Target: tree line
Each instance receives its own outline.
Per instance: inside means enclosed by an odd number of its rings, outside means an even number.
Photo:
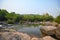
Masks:
[[[55,18],[47,13],[42,15],[34,14],[25,14],[21,15],[23,14],[18,14],[14,12],[10,12],[10,14],[7,10],[1,9],[0,10],[0,21],[4,21],[10,24],[18,23],[25,22],[36,22],[49,21],[57,21],[55,22],[60,23],[60,15],[59,15]]]

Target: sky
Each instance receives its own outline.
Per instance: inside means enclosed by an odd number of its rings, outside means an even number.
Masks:
[[[40,14],[40,15],[45,13],[49,13],[49,14],[54,16],[54,17],[60,14],[60,0],[0,0],[0,9],[5,9],[10,12],[15,12],[21,14]]]

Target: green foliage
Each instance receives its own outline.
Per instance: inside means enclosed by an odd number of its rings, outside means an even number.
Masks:
[[[17,14],[14,12],[12,12],[10,13],[5,10],[0,9],[0,21],[7,21],[7,23],[13,23],[11,24],[16,23],[22,22],[20,23],[25,22],[34,22],[47,21],[53,21],[54,18],[50,15],[47,13],[43,15],[39,15],[29,14],[23,15]]]
[[[7,20],[7,23],[10,24],[14,24],[14,21],[12,20]]]
[[[43,18],[44,21],[53,21],[54,20],[53,16],[52,16],[47,13],[45,14],[44,14],[42,18]]]
[[[22,16],[18,14],[16,14],[15,17],[15,21],[16,23],[22,20]]]
[[[0,8],[0,21],[2,21],[6,20],[5,16],[8,12],[6,10],[2,9],[2,11]]]
[[[56,17],[55,21],[60,24],[60,15]]]

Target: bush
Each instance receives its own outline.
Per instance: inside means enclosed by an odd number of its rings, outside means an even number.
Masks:
[[[7,23],[10,24],[14,24],[13,20],[8,20]]]
[[[55,22],[59,23],[60,25],[60,15],[56,17]]]

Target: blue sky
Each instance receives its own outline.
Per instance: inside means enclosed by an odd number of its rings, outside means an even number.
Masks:
[[[14,12],[22,14],[43,14],[48,12],[50,15],[56,16],[60,14],[60,0],[0,0],[0,9],[5,9],[9,11],[10,12]]]

